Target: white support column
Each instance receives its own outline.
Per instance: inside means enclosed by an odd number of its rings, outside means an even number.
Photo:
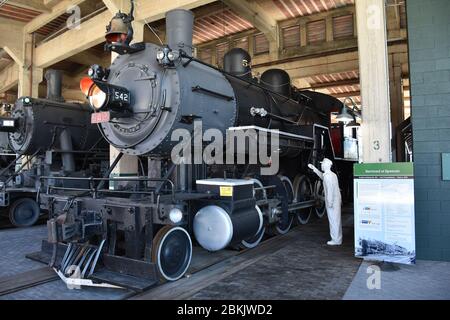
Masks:
[[[112,173],[112,177],[118,177],[137,176],[139,172],[138,157],[134,156],[124,155],[115,168]],[[133,42],[139,42],[143,41],[145,25],[139,22],[134,22],[133,24],[134,34],[134,38]],[[110,163],[112,164],[116,158],[119,153],[117,149],[110,145]],[[117,57],[117,53],[112,53],[112,62]]]
[[[385,0],[355,0],[358,34],[359,58],[362,104],[362,109],[363,123],[362,127],[363,143],[363,161],[367,163],[390,162],[392,158],[391,151],[391,133],[389,79],[387,47],[387,38],[385,4]]]
[[[35,66],[34,63],[34,45],[33,36],[29,34],[24,34],[23,39],[23,45],[21,61],[22,63],[19,64],[19,75],[18,98],[25,96],[29,96],[33,98],[39,98],[39,85],[43,80],[43,69]]]

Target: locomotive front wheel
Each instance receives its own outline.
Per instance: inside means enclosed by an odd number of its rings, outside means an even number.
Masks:
[[[294,219],[294,215],[289,213],[288,214],[288,219],[287,223],[283,223],[281,220],[275,225],[271,226],[269,232],[270,235],[282,235],[287,234],[290,230],[292,226]],[[287,201],[286,206],[292,203],[294,199],[294,191],[292,183],[289,178],[288,178],[284,176],[279,177],[284,186],[285,192],[285,201]]]
[[[12,225],[19,228],[31,227],[38,221],[40,214],[40,209],[38,205],[35,200],[28,198],[24,198],[14,201],[10,207],[9,212],[9,219]]]
[[[295,179],[293,184],[294,188],[294,203],[307,201],[312,199],[313,195],[313,191],[312,186],[310,181],[307,176],[302,175],[298,175]],[[301,209],[296,211],[297,220],[299,224],[304,225],[308,223],[311,217],[312,207]]]
[[[166,226],[158,231],[153,241],[152,254],[152,261],[156,264],[158,271],[162,278],[169,281],[175,281],[184,276],[190,265],[192,257],[192,241],[187,231],[180,227]]]
[[[315,197],[317,201],[318,204],[316,205],[315,210],[317,217],[321,219],[322,218],[326,215],[325,192],[324,194],[324,191],[323,182],[320,180],[318,180],[315,185]]]

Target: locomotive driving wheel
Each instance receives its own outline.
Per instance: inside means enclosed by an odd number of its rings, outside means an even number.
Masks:
[[[26,227],[30,227],[34,225],[38,221],[40,214],[40,210],[39,206],[36,201],[30,198],[23,198],[14,201],[9,210],[9,218],[11,223],[16,227],[22,228]]]
[[[326,213],[325,194],[324,188],[322,180],[318,180],[315,184],[314,191],[315,198],[317,203],[315,209],[316,214],[319,219],[320,217],[320,219],[324,217]]]
[[[277,177],[281,182],[283,187],[283,191],[278,188],[278,194],[282,196],[283,200],[282,201],[282,205],[281,209],[283,210],[283,215],[288,209],[288,205],[292,203],[294,199],[294,189],[292,183],[288,177],[282,176]],[[269,234],[272,235],[283,235],[288,233],[292,226],[294,218],[294,215],[288,212],[287,211],[288,217],[287,222],[282,219],[276,224],[270,227]]]
[[[307,201],[313,199],[313,191],[311,183],[307,176],[303,175],[297,175],[295,179],[293,184],[294,188],[294,203],[302,202]],[[295,212],[297,219],[298,223],[304,225],[308,223],[311,217],[312,207],[300,209]]]
[[[192,241],[187,231],[181,227],[165,226],[159,230],[153,240],[152,253],[152,262],[156,264],[158,271],[162,278],[169,281],[175,281],[184,276],[190,265],[192,256]]]

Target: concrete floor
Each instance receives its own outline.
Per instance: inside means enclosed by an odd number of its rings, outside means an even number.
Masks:
[[[369,267],[373,266],[375,263],[364,262],[361,266],[357,274],[344,297],[345,300],[450,300],[450,263],[445,262],[422,261],[418,260],[416,265],[388,265],[384,267],[381,264],[380,285],[380,289],[374,289],[370,290],[367,285],[367,281],[370,274],[367,273]],[[380,264],[375,264],[376,267]]]

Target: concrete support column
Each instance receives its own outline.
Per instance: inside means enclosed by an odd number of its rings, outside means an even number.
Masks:
[[[33,63],[34,57],[34,45],[33,36],[30,34],[24,34],[23,39],[23,44],[21,60],[19,64],[19,74],[18,97],[29,96],[35,98],[39,98],[39,85],[43,79],[43,69],[35,67]]]
[[[359,53],[359,58],[362,104],[362,110],[363,122],[362,126],[363,144],[363,159],[364,163],[391,162],[391,131],[390,108],[389,80],[387,46],[387,39],[385,5],[385,0],[355,0],[357,22]]]
[[[118,177],[137,176],[139,172],[138,157],[134,156],[124,155],[115,168],[112,173],[112,177]],[[133,42],[142,42],[144,39],[144,32],[145,24],[137,22],[133,22],[134,34],[134,38]],[[120,151],[110,145],[110,163],[112,164],[116,158]],[[112,61],[114,61],[117,56],[117,53],[112,53]]]

